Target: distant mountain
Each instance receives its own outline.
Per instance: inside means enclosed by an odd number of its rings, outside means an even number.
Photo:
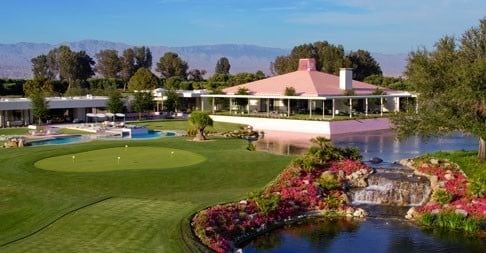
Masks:
[[[157,61],[165,52],[172,51],[178,53],[184,60],[188,62],[190,69],[195,68],[207,70],[211,75],[217,61],[220,57],[227,57],[230,61],[232,73],[245,72],[255,72],[260,69],[267,74],[270,74],[270,62],[280,55],[284,55],[288,54],[290,50],[286,49],[237,44],[222,44],[218,45],[203,45],[183,47],[149,46],[152,53],[155,67]],[[105,49],[113,49],[117,50],[121,53],[124,49],[134,46],[128,44],[105,41],[93,40],[84,40],[75,42],[65,42],[57,44],[33,43],[0,44],[0,78],[29,78],[32,76],[31,69],[31,59],[41,54],[45,54],[50,50],[61,45],[69,45],[74,51],[84,50],[93,58],[98,51]],[[403,70],[405,65],[406,55],[400,54],[372,54],[380,64],[385,75],[399,76]]]

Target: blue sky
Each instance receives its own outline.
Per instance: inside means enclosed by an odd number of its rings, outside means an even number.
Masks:
[[[420,46],[432,47],[435,41],[444,35],[459,35],[470,27],[478,25],[480,19],[486,16],[486,1],[482,0],[307,0],[300,1],[268,0],[208,0],[204,1],[178,0],[0,0],[0,43],[33,42],[57,43],[87,39],[107,40],[137,45],[154,45],[183,46],[207,44],[238,43],[275,47],[288,48],[304,43],[325,40],[335,44],[342,44],[346,50],[366,49],[373,52],[392,53],[406,53]]]

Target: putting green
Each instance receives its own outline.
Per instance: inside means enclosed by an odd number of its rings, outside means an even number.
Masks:
[[[37,161],[34,165],[41,169],[54,171],[71,172],[97,172],[127,170],[162,169],[187,166],[203,162],[207,159],[203,156],[192,152],[176,149],[157,147],[118,147],[114,148],[102,149],[60,156],[53,157]]]

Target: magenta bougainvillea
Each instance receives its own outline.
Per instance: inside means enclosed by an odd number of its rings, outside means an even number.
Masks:
[[[437,176],[439,183],[439,187],[451,194],[452,194],[452,201],[443,205],[431,202],[421,207],[417,208],[418,212],[423,213],[430,213],[434,211],[443,213],[448,212],[454,212],[459,209],[466,211],[469,216],[482,219],[486,218],[486,198],[482,197],[473,196],[467,192],[468,179],[458,167],[449,163],[446,164],[448,165],[423,163],[417,170],[428,175]]]
[[[310,171],[293,166],[289,167],[280,173],[256,198],[240,201],[242,202],[217,205],[200,211],[192,220],[192,225],[195,233],[205,245],[218,252],[229,252],[234,247],[233,243],[248,235],[266,228],[278,222],[282,222],[314,210],[328,210],[343,211],[347,207],[343,199],[344,192],[339,189],[323,189],[318,182],[323,172],[329,170],[335,172],[342,170],[346,175],[363,168],[369,170],[368,166],[359,161],[346,160],[326,166],[317,167]]]

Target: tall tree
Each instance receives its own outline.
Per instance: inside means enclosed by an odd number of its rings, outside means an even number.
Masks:
[[[121,59],[121,77],[127,82],[133,75],[136,71],[137,70],[135,64],[135,53],[133,49],[132,48],[128,48],[123,51],[123,53]]]
[[[135,47],[133,48],[135,60],[135,68],[138,69],[143,67],[144,68],[151,69],[152,65],[152,55],[150,50],[149,47],[141,46],[143,47]]]
[[[108,101],[106,106],[109,111],[113,113],[118,113],[123,112],[123,107],[124,105],[121,94],[119,91],[115,90],[110,93]]]
[[[410,53],[405,73],[419,95],[418,100],[418,112],[410,111],[397,114],[392,119],[398,133],[402,137],[417,133],[423,136],[434,136],[446,134],[457,130],[471,133],[480,139],[479,146],[478,159],[486,162],[486,46],[486,19],[482,18],[478,27],[473,27],[463,34],[458,48],[454,38],[446,36],[438,41],[435,46],[435,50],[430,52],[425,49],[420,49],[414,52]]]
[[[346,61],[344,49],[342,45],[335,45],[331,44],[326,41],[318,41],[313,44],[315,51],[316,55],[318,55],[318,59],[315,60],[318,61],[317,67],[320,71],[332,74],[339,74],[340,68],[346,65]]]
[[[130,91],[141,90],[148,90],[155,89],[158,85],[158,80],[157,78],[149,69],[145,68],[141,68],[137,70],[137,71],[130,79],[128,83],[128,88]]]
[[[353,69],[353,79],[355,80],[362,81],[368,76],[376,74],[377,75],[382,75],[382,71],[379,65],[369,52],[364,50],[359,49],[355,52],[351,52],[347,55],[348,63]]]
[[[191,69],[190,71],[189,69],[187,76],[188,76],[188,80],[195,81],[197,82],[204,81],[204,76],[207,72],[206,70],[202,69]]]
[[[109,49],[105,50],[103,50],[99,51],[96,55],[97,62],[95,67],[96,71],[104,77],[107,78],[116,78],[120,75],[119,74],[122,69],[122,63],[120,57],[118,57],[118,51]]]
[[[54,76],[49,67],[48,62],[48,56],[43,54],[31,59],[32,65],[32,70],[34,78],[45,79],[53,80]]]
[[[135,111],[139,113],[139,121],[141,118],[141,114],[153,108],[154,104],[152,93],[151,91],[149,92],[135,92],[134,95],[134,99],[133,104]]]
[[[225,57],[221,57],[217,62],[215,68],[215,74],[229,74],[229,73],[231,66],[229,60]]]
[[[188,67],[188,64],[180,58],[178,54],[171,52],[167,52],[160,58],[158,63],[157,64],[157,68],[156,70],[161,73],[161,77],[166,78],[166,79],[171,77],[178,76],[184,78],[182,79],[186,79]]]
[[[41,126],[42,120],[46,118],[48,114],[48,103],[43,93],[34,93],[30,96],[32,108],[32,113],[33,117],[37,119],[37,124]]]
[[[176,90],[172,89],[167,89],[164,95],[168,98],[167,99],[164,103],[164,107],[165,107],[167,111],[172,112],[177,111],[180,103],[180,99],[178,95]]]

